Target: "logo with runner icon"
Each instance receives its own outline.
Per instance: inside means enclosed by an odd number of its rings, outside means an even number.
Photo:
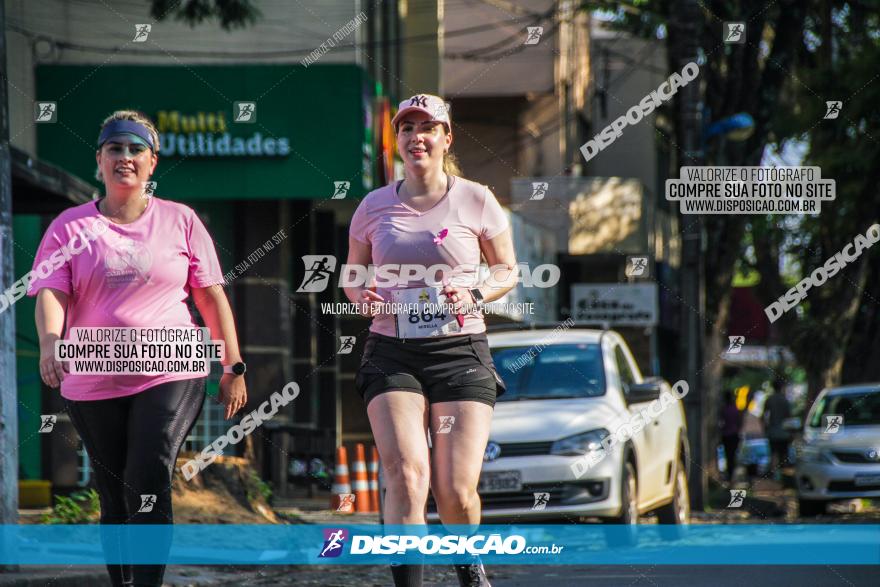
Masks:
[[[348,537],[348,530],[340,528],[335,529],[331,528],[323,529],[324,535],[324,539],[323,546],[318,558],[328,558],[339,557],[343,551],[345,541]]]
[[[340,336],[340,347],[336,354],[349,354],[353,351],[356,340],[356,336]]]
[[[330,282],[330,277],[335,270],[337,261],[334,255],[303,255],[302,258],[305,269],[305,274],[302,282],[300,286],[297,290],[298,293],[313,293],[322,292],[326,289]]]
[[[41,424],[38,433],[48,433],[52,431],[57,421],[57,415],[41,415]]]

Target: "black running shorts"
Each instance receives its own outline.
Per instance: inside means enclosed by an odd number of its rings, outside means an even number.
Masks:
[[[408,339],[404,340],[371,332],[366,340],[363,356],[356,377],[356,388],[367,404],[376,396],[387,391],[400,390],[424,394],[430,404],[453,401],[477,401],[494,407],[495,399],[506,391],[505,385],[495,369],[485,333],[421,339]]]

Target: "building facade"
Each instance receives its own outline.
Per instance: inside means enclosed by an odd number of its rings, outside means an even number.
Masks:
[[[53,1],[39,3],[6,1],[12,145],[100,188],[95,178],[95,145],[101,121],[116,109],[136,109],[148,114],[158,126],[162,147],[154,176],[156,196],[184,202],[196,210],[211,233],[227,279],[226,291],[234,307],[243,354],[248,364],[249,412],[291,380],[301,385],[301,395],[252,438],[258,470],[282,496],[291,491],[290,464],[295,457],[331,462],[335,446],[346,441],[345,430],[362,430],[365,417],[356,409],[351,356],[336,354],[340,335],[366,331],[366,320],[320,313],[320,302],[338,301],[345,295],[335,286],[320,293],[296,293],[306,271],[301,256],[312,251],[344,259],[347,253],[347,225],[362,195],[389,180],[392,172],[388,126],[403,74],[399,38],[406,32],[398,3],[265,1],[258,4],[260,15],[253,25],[226,32],[210,20],[192,27],[172,19],[157,20],[149,14],[149,4]],[[70,424],[61,416],[58,435],[20,434],[22,479],[50,479],[58,489],[86,484],[89,470]],[[16,306],[19,399],[22,430],[30,430],[40,414],[63,413],[57,391],[44,388],[39,381],[32,300],[24,300]],[[16,275],[27,272],[45,228],[62,207],[39,212],[15,211]],[[229,427],[217,402],[209,401],[184,449],[199,450]],[[36,103],[54,103],[56,116],[50,124],[35,121]],[[218,373],[210,378],[209,395],[216,394]]]

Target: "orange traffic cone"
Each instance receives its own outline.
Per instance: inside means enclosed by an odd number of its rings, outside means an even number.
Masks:
[[[368,466],[369,489],[370,499],[370,511],[375,513],[379,512],[378,474],[379,462],[379,456],[376,446],[371,446],[371,457]]]
[[[347,452],[345,446],[339,446],[337,450],[336,466],[334,476],[334,482],[332,486],[331,509],[344,513],[353,513],[354,509],[350,505],[350,497],[343,497],[351,495],[351,486],[349,480],[349,475],[347,457]],[[340,508],[342,503],[348,504],[348,507]]]
[[[371,511],[370,496],[365,461],[365,446],[361,443],[357,443],[355,447],[356,449],[356,455],[352,465],[352,472],[353,478],[352,489],[355,496],[355,508],[358,513],[367,513]]]

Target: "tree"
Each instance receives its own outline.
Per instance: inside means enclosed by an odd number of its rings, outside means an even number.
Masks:
[[[243,28],[250,24],[255,23],[260,14],[259,10],[248,0],[152,0],[151,14],[158,22],[170,16],[185,22],[191,27],[213,18],[219,19],[221,27],[225,30],[231,30],[237,28]]]
[[[793,238],[780,223],[758,218],[752,228],[756,238],[756,266],[762,277],[760,291],[763,302],[771,302],[818,267],[880,219],[880,118],[875,107],[880,99],[880,84],[875,82],[880,61],[880,21],[875,2],[849,2],[826,0],[811,3],[793,73],[798,82],[791,84],[784,98],[785,106],[775,125],[776,142],[801,141],[808,146],[804,164],[820,166],[823,178],[835,179],[837,200],[823,204],[820,216],[790,219],[798,232]],[[821,286],[811,290],[797,311],[786,312],[779,322],[780,337],[790,345],[807,372],[810,402],[822,388],[846,382],[870,381],[880,379],[880,355],[878,321],[880,309],[878,247],[872,247]],[[844,102],[838,118],[825,120],[826,102],[833,100]]]
[[[791,82],[791,69],[800,48],[808,4],[798,0],[784,0],[771,4],[759,0],[713,1],[699,3],[702,13],[700,45],[704,61],[701,65],[701,79],[705,106],[712,119],[718,120],[739,112],[749,112],[755,120],[754,132],[747,142],[721,142],[709,144],[704,158],[710,164],[741,165],[759,165],[765,149],[773,140],[777,118],[782,114],[783,97]],[[707,448],[717,445],[717,431],[713,415],[720,402],[722,372],[721,353],[725,348],[734,270],[744,251],[744,237],[748,217],[743,215],[704,216],[706,251],[703,260],[703,272],[706,277],[706,314],[703,318],[705,347],[703,377],[704,437],[709,440],[700,459],[705,470],[714,471],[715,463]],[[669,72],[678,70],[682,45],[679,3],[668,0],[635,0],[631,2],[586,2],[583,7],[610,10],[617,14],[616,24],[624,30],[648,38],[667,38]],[[722,23],[726,21],[746,22],[746,42],[742,44],[724,44]],[[687,156],[678,149],[672,136],[667,138],[672,156],[670,176],[677,176],[679,167],[689,164]],[[677,137],[682,134],[682,122],[676,115],[677,109],[667,104],[662,115],[673,120]],[[681,222],[691,222],[693,217],[681,216]]]

